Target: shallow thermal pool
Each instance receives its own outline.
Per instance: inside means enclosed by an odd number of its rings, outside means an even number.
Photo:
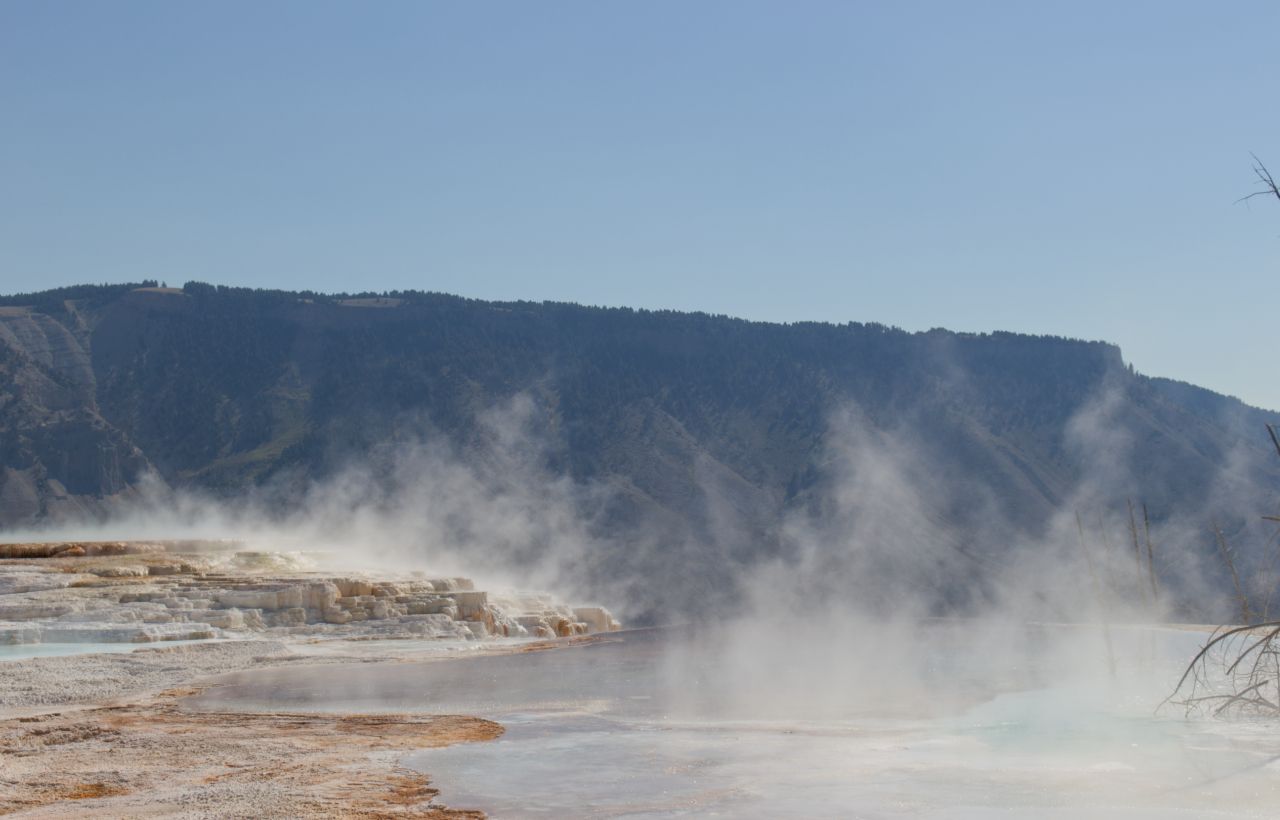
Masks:
[[[406,764],[430,773],[448,804],[487,810],[493,817],[803,817],[930,818],[1083,817],[1274,817],[1280,802],[1280,726],[1183,718],[1179,713],[1152,714],[1204,634],[1154,629],[1115,630],[1113,676],[1095,630],[1062,627],[989,633],[951,624],[886,635],[881,646],[859,641],[706,643],[658,631],[623,633],[615,641],[555,650],[432,661],[238,673],[190,703],[193,708],[415,711],[480,715],[499,720],[508,730],[498,741],[414,752]]]
[[[0,645],[0,662],[22,660],[41,657],[56,657],[73,655],[103,653],[127,653],[142,649],[153,649],[185,644],[205,643],[209,640],[177,640],[171,641],[136,643],[106,642],[97,643],[91,642],[44,643],[26,644]]]
[[[333,639],[291,645],[290,650],[296,654],[320,657],[332,656],[393,658],[400,655],[459,654],[477,654],[493,646],[474,641],[425,639],[410,640],[355,641]],[[192,640],[174,640],[134,643],[116,642],[60,642],[0,645],[0,662],[15,661],[33,658],[103,653],[129,653],[140,650],[155,649],[184,645],[236,641],[252,641],[256,638],[216,638]]]

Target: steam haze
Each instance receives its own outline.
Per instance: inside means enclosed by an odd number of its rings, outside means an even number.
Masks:
[[[315,481],[288,472],[234,499],[168,486],[153,473],[106,520],[9,533],[8,538],[235,538],[256,549],[315,551],[348,568],[393,567],[475,576],[489,586],[539,588],[573,599],[604,603],[643,623],[722,622],[729,616],[814,626],[821,632],[868,619],[907,623],[947,615],[1027,621],[1150,622],[1176,614],[1210,621],[1229,612],[1231,595],[1217,560],[1210,521],[1220,520],[1249,547],[1258,534],[1256,511],[1269,509],[1270,490],[1241,482],[1266,452],[1239,446],[1208,485],[1214,489],[1200,508],[1152,511],[1159,597],[1151,600],[1144,533],[1136,556],[1126,510],[1129,499],[1136,502],[1139,529],[1145,477],[1134,470],[1134,441],[1117,416],[1123,409],[1119,388],[1104,383],[1061,430],[1062,453],[1086,469],[1050,514],[1032,523],[1009,512],[998,490],[931,450],[923,417],[910,416],[891,426],[877,425],[853,402],[831,411],[808,481],[764,534],[712,470],[697,479],[709,539],[664,511],[616,513],[628,500],[628,488],[615,480],[577,481],[554,468],[564,443],[548,433],[548,406],[527,392],[479,414],[472,435],[459,444],[423,423],[402,422],[398,435],[364,454],[348,454],[332,476]],[[1267,552],[1244,550],[1242,559],[1260,567],[1271,559]]]

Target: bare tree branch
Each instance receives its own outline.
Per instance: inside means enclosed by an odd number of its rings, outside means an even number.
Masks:
[[[1253,169],[1261,188],[1241,198],[1236,202],[1247,202],[1256,197],[1269,197],[1273,196],[1280,200],[1280,188],[1271,173],[1258,157],[1251,153],[1254,162]]]

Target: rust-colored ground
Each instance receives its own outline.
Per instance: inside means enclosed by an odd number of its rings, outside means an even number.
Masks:
[[[412,818],[479,818],[482,813],[450,809],[434,802],[438,794],[425,776],[397,766],[394,760],[408,750],[490,740],[502,734],[501,725],[482,719],[458,716],[196,713],[179,710],[177,700],[194,690],[173,690],[141,704],[106,706],[0,720],[0,815],[18,813],[25,817],[140,816]]]

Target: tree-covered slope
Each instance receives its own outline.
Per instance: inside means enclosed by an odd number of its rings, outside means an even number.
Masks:
[[[689,542],[725,541],[725,520],[733,521],[731,553],[770,550],[787,511],[818,502],[830,471],[832,419],[893,434],[950,487],[934,509],[921,510],[968,550],[973,532],[992,532],[976,518],[996,516],[1016,531],[1035,532],[1066,502],[1078,503],[1085,483],[1091,496],[1140,497],[1158,514],[1203,503],[1228,467],[1263,485],[1278,478],[1262,425],[1274,416],[1198,388],[1134,374],[1111,344],[1010,334],[910,333],[874,324],[768,324],[702,314],[597,308],[551,303],[493,303],[425,293],[341,296],[219,288],[192,282],[179,290],[148,285],[87,287],[0,299],[0,429],[3,433],[0,526],[15,527],[104,507],[153,469],[168,483],[231,494],[257,484],[320,478],[395,441],[438,439],[466,454],[480,435],[478,420],[518,395],[529,400],[544,470],[616,490],[605,518],[618,531],[656,521]]]

